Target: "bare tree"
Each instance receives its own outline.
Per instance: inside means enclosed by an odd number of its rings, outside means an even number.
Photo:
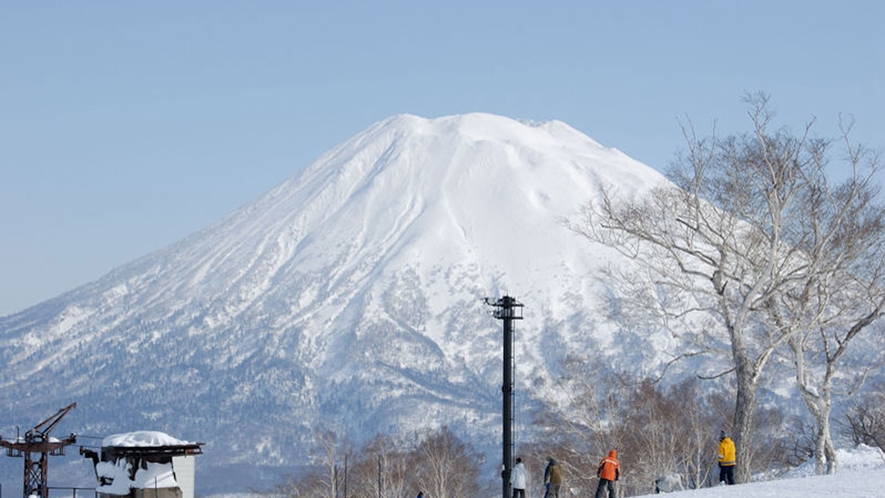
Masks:
[[[410,491],[409,486],[413,486],[409,460],[414,458],[403,443],[390,436],[378,435],[364,446],[354,457],[353,463],[349,471],[348,488],[347,498],[389,498],[405,496]]]
[[[553,391],[558,394],[545,402],[547,408],[536,425],[546,429],[537,443],[524,446],[523,455],[534,455],[544,459],[533,462],[542,469],[549,457],[555,457],[567,472],[566,487],[569,494],[592,495],[598,483],[596,472],[599,461],[611,449],[616,449],[622,464],[622,473],[619,487],[625,495],[649,493],[655,489],[655,479],[669,473],[681,474],[685,486],[696,488],[706,484],[715,460],[715,452],[722,414],[728,412],[718,391],[702,393],[699,379],[690,378],[668,388],[650,379],[639,378],[632,372],[611,372],[598,359],[570,356],[563,362],[562,375]],[[543,494],[542,485],[537,488]]]
[[[677,384],[667,387],[646,378],[621,387],[619,391],[626,393],[610,429],[621,434],[619,443],[617,447],[623,470],[621,488],[627,495],[650,493],[654,490],[657,479],[674,474],[680,475],[683,486],[690,488],[699,488],[707,483],[713,469],[718,441],[715,440],[722,413],[729,411],[723,404],[724,399],[717,390],[704,395],[700,388],[700,381],[696,378],[688,378]],[[628,381],[629,375],[622,373],[619,377]]]
[[[703,396],[697,378],[688,378],[669,389],[668,395],[674,411],[671,416],[676,421],[673,425],[679,436],[674,457],[675,470],[685,477],[685,487],[698,489],[710,478],[715,447],[711,442],[716,431],[710,429],[718,426],[718,422],[723,419],[720,414],[722,410],[722,396],[718,394]]]
[[[339,466],[339,448],[341,444],[335,432],[330,430],[315,430],[314,435],[314,457],[301,473],[287,477],[275,490],[277,495],[287,498],[291,497],[306,498],[337,498],[343,476]]]
[[[618,448],[623,471],[620,488],[628,495],[649,493],[653,491],[655,479],[665,474],[679,471],[676,455],[680,452],[681,438],[685,427],[682,420],[677,419],[679,408],[652,380],[644,380],[630,389],[616,420],[619,429],[626,429]]]
[[[478,489],[479,469],[483,459],[470,445],[463,442],[446,426],[436,431],[427,434],[417,447],[415,453],[416,459],[412,465],[415,475],[415,482],[429,497],[472,498]]]
[[[737,478],[742,482],[748,481],[752,455],[749,448],[757,392],[772,354],[787,343],[797,329],[772,322],[771,304],[796,286],[796,282],[807,282],[810,270],[804,237],[797,219],[803,208],[800,203],[813,185],[823,143],[809,138],[810,123],[798,138],[783,130],[772,130],[766,95],[747,96],[754,132],[724,139],[698,139],[690,127],[683,128],[689,151],[678,157],[669,174],[674,184],[655,187],[648,195],[633,199],[621,197],[610,186],[601,186],[599,199],[586,204],[579,222],[567,222],[568,227],[592,241],[615,248],[638,263],[630,274],[634,292],[617,296],[619,303],[630,311],[643,310],[640,314],[654,320],[682,342],[689,354],[718,354],[725,360],[717,375],[734,375],[736,391],[732,430],[737,448]]]
[[[317,431],[315,435],[317,444],[317,463],[299,475],[290,477],[276,488],[277,494],[282,497],[317,498],[398,498],[422,490],[430,497],[472,498],[483,491],[478,486],[479,470],[484,459],[446,427],[438,430],[426,432],[417,444],[407,444],[392,436],[378,436],[356,451],[349,450],[332,431]]]
[[[322,454],[321,465],[326,473],[317,473],[314,483],[315,486],[325,491],[325,496],[329,498],[338,498],[340,489],[342,484],[343,474],[339,476],[340,466],[340,450],[339,446],[342,444],[334,431],[328,430],[321,431],[319,430],[314,433],[315,442]]]
[[[544,455],[546,459],[539,464],[541,468],[546,467],[549,457],[558,460],[564,473],[564,486],[571,494],[586,495],[595,492],[596,480],[596,468],[600,458],[606,454],[610,448],[619,446],[622,433],[626,432],[623,426],[612,424],[611,420],[617,420],[624,400],[618,396],[619,390],[609,386],[616,386],[619,382],[616,376],[606,371],[602,362],[570,354],[562,363],[562,374],[556,381],[555,388],[548,391],[550,396],[544,400],[547,410],[541,413],[535,425],[543,430],[539,444],[526,447],[535,454]]]
[[[870,328],[885,312],[885,208],[876,202],[879,190],[875,183],[875,175],[878,171],[878,158],[861,147],[853,147],[849,138],[850,127],[843,130],[849,178],[836,186],[830,185],[825,175],[827,142],[820,142],[817,163],[810,170],[809,187],[804,193],[794,233],[801,234],[794,243],[803,250],[806,260],[806,278],[795,282],[793,288],[771,301],[769,309],[776,325],[792,331],[788,342],[793,359],[799,392],[815,422],[815,444],[814,453],[817,474],[835,473],[838,467],[837,456],[831,435],[830,422],[833,391],[839,363],[854,340]]]
[[[291,475],[284,477],[284,480],[275,486],[271,496],[282,498],[290,498],[308,496],[307,494],[302,493],[300,484],[301,478]],[[253,494],[262,494],[258,492],[253,492]]]

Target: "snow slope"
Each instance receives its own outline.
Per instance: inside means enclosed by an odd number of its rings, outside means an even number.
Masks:
[[[781,479],[730,486],[720,486],[695,490],[666,493],[667,498],[798,498],[817,497],[840,498],[880,498],[885,496],[885,454],[880,450],[862,446],[852,450],[838,450],[841,471],[835,475],[819,476],[813,475],[813,462],[809,462],[805,467],[798,469]]]
[[[805,498],[814,497],[837,498],[881,498],[885,495],[885,455],[881,450],[862,446],[849,450],[838,450],[842,471],[835,475],[817,476],[813,475],[813,462],[788,474],[784,478],[727,486],[722,486],[657,494],[641,495],[648,496],[674,498]],[[220,493],[207,498],[250,498],[256,495]],[[529,480],[528,496],[542,496],[543,491]],[[566,488],[561,494],[566,497],[572,496]],[[497,494],[487,498],[493,498],[501,495]]]

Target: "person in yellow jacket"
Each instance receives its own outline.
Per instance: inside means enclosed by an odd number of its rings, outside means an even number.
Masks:
[[[734,472],[734,468],[736,464],[736,450],[733,441],[726,435],[725,431],[720,431],[720,442],[718,450],[718,461],[720,472],[719,483],[731,485],[735,484]]]

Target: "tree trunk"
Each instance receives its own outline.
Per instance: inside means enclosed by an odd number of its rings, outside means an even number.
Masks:
[[[745,483],[750,481],[751,458],[748,443],[753,420],[753,413],[755,406],[757,382],[753,364],[744,351],[735,351],[734,357],[736,366],[736,375],[737,387],[735,411],[732,430],[736,449],[736,482]]]
[[[836,373],[836,362],[844,350],[847,340],[840,345],[835,355],[826,357],[826,369],[819,388],[812,386],[811,377],[805,357],[806,348],[801,337],[795,335],[790,341],[790,346],[793,352],[796,369],[796,378],[799,391],[809,413],[813,418],[815,426],[814,456],[815,460],[815,471],[817,475],[832,474],[838,472],[838,459],[832,439],[830,418],[832,407],[832,383]]]

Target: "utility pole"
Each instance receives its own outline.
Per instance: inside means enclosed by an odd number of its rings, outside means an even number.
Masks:
[[[513,443],[512,438],[512,431],[514,423],[513,408],[514,367],[513,352],[513,335],[512,320],[522,320],[522,312],[523,304],[517,302],[515,298],[509,296],[505,296],[493,302],[489,297],[484,299],[485,304],[495,307],[494,317],[503,321],[503,381],[502,390],[503,394],[502,417],[503,460],[502,481],[502,498],[511,498],[510,477],[513,463],[512,458]]]

